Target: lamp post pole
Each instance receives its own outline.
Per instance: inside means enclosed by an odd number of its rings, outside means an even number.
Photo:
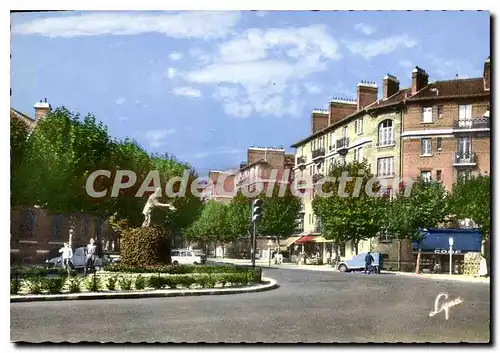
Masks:
[[[453,237],[449,237],[449,270],[449,274],[452,275],[452,263],[453,245],[454,241]]]

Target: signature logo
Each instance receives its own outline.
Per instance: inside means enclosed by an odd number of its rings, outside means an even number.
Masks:
[[[441,312],[444,312],[446,320],[450,319],[449,318],[449,310],[450,308],[459,304],[463,303],[463,300],[459,297],[453,300],[447,300],[449,296],[445,293],[440,293],[436,298],[435,302],[434,311],[429,314],[430,318]],[[442,302],[441,299],[444,298]]]

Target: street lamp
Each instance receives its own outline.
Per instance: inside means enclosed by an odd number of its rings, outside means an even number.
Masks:
[[[452,275],[452,259],[453,247],[454,241],[453,237],[449,237],[449,247],[450,245],[449,252],[449,263],[450,261],[449,268],[449,274]]]

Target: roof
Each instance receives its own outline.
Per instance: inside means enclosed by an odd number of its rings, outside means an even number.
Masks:
[[[404,99],[410,97],[411,95],[411,88],[408,88],[400,90],[391,96],[385,99],[379,100],[370,105],[365,109],[369,111],[377,109],[394,105],[398,104],[404,101]]]
[[[258,160],[253,163],[247,165],[240,169],[240,171],[242,171],[250,168],[258,164],[267,163],[267,161],[263,158]]]
[[[485,96],[490,95],[490,91],[486,91],[484,88],[484,81],[482,76],[478,78],[458,79],[432,82],[408,99],[408,101],[412,101],[426,99],[436,99],[443,98],[462,97]]]
[[[35,126],[36,122],[37,121],[33,118],[27,115],[22,113],[11,107],[10,110],[10,115],[11,119],[13,118],[17,118],[28,124],[29,128],[33,128]]]

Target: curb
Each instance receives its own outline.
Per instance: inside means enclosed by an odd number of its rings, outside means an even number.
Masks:
[[[421,274],[409,273],[393,271],[383,271],[386,273],[390,273],[396,275],[402,276],[413,277],[423,279],[440,280],[457,282],[474,283],[485,283],[490,284],[490,280],[488,279],[476,279],[475,277],[467,278],[462,278],[458,277],[452,278],[448,277],[430,276],[423,275]]]
[[[169,297],[190,296],[217,295],[252,293],[267,291],[279,288],[278,282],[271,278],[261,278],[264,284],[243,288],[213,289],[174,290],[159,290],[143,292],[124,292],[102,293],[82,293],[66,294],[44,295],[11,296],[10,303],[25,302],[51,301],[72,300],[91,300],[114,299],[126,299],[149,298]]]

